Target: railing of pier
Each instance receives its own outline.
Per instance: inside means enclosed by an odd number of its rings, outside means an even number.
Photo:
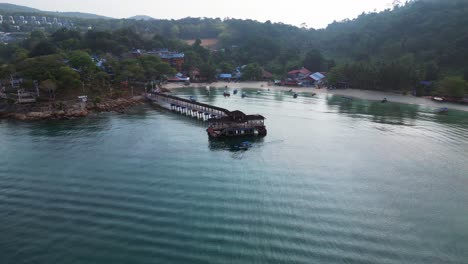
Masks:
[[[226,109],[215,106],[194,101],[170,95],[159,93],[151,93],[149,97],[159,102],[163,102],[169,105],[175,105],[178,107],[184,108],[188,110],[195,110],[199,112],[208,113],[220,117],[229,115],[230,111]]]

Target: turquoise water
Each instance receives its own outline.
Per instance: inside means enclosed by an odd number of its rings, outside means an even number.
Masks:
[[[467,263],[468,255],[468,113],[452,111],[445,115],[438,114],[432,109],[414,105],[384,104],[356,99],[348,102],[340,96],[322,95],[313,98],[303,94],[296,100],[287,92],[263,92],[260,96],[251,90],[248,98],[241,99],[239,95],[224,99],[220,90],[210,97],[203,96],[204,90],[183,89],[176,92],[182,96],[197,95],[198,100],[230,109],[267,116],[268,137],[253,141],[253,147],[246,151],[236,151],[235,142],[208,141],[204,123],[150,106],[139,107],[125,114],[104,114],[79,120],[36,122],[0,121],[0,263],[299,263]]]

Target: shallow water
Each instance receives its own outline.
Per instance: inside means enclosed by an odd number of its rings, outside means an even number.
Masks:
[[[345,99],[340,96],[320,95],[313,98],[303,93],[295,100],[289,92],[248,91],[249,97],[241,99],[240,94],[223,99],[222,90],[214,91],[211,97],[204,96],[204,90],[184,89],[175,92],[185,97],[195,94],[198,100],[233,110],[262,114],[267,117],[268,136],[254,141],[251,149],[242,152],[235,148],[236,142],[208,141],[205,124],[152,106],[137,107],[125,115],[107,114],[71,121],[28,122],[0,121],[0,263],[466,263],[468,254],[468,113],[451,111],[447,114],[436,114],[434,109],[419,106]]]

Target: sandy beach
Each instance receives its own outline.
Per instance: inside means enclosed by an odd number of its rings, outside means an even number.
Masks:
[[[314,88],[296,87],[274,86],[273,83],[263,82],[213,82],[211,83],[192,83],[188,86],[178,83],[169,83],[162,86],[165,88],[170,89],[185,88],[189,87],[198,88],[204,88],[209,85],[212,88],[223,88],[227,87],[230,89],[254,89],[258,90],[267,89],[283,91],[288,91],[291,89],[296,92],[301,93],[332,94],[346,96],[368,100],[380,101],[384,98],[391,102],[420,105],[435,108],[448,107],[446,108],[464,111],[468,111],[468,106],[450,103],[441,103],[433,101],[427,98],[417,97],[410,95],[405,95],[394,93],[376,91],[353,89],[346,89],[330,90],[325,88],[319,89]]]

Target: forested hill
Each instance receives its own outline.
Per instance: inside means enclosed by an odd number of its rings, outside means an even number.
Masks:
[[[38,9],[31,8],[29,7],[12,4],[6,3],[0,3],[0,10],[4,12],[40,12],[40,10]]]
[[[18,63],[17,55],[35,57],[52,53],[63,54],[75,50],[84,50],[91,55],[101,56],[110,54],[117,58],[133,49],[153,49],[164,48],[185,53],[184,72],[199,69],[209,78],[213,78],[215,71],[228,72],[241,65],[249,65],[250,74],[245,74],[243,78],[258,79],[262,68],[273,73],[276,78],[284,78],[287,72],[304,66],[312,71],[328,71],[330,85],[344,83],[355,88],[411,91],[423,81],[427,83],[438,83],[443,79],[448,79],[462,88],[449,93],[464,96],[466,83],[462,80],[468,78],[468,0],[415,0],[378,13],[364,13],[355,19],[331,23],[327,28],[317,30],[292,26],[287,24],[234,19],[206,18],[188,18],[177,20],[95,19],[74,19],[71,28],[57,30],[53,25],[43,28],[50,34],[30,34],[36,36],[16,46],[0,46],[0,60],[4,63]],[[5,21],[1,26],[5,32],[12,26]],[[418,91],[418,94],[433,93],[433,88]],[[204,39],[210,43],[210,50],[204,48]],[[10,72],[15,67],[8,67]]]
[[[350,60],[391,59],[409,54],[414,55],[420,60],[437,62],[444,66],[464,66],[468,49],[468,0],[421,0],[409,3],[403,7],[399,7],[379,13],[363,14],[356,19],[351,21],[335,22],[331,24],[324,30],[320,31],[317,37],[320,41],[320,47],[333,57],[340,58],[345,58]]]
[[[37,9],[24,6],[7,3],[0,3],[0,15],[16,15],[14,14],[23,15],[54,15],[60,17],[78,18],[87,19],[110,19],[107,17],[94,14],[78,12],[62,12],[44,11]]]
[[[129,27],[142,34],[156,34],[167,39],[218,39],[218,48],[226,51],[228,60],[234,64],[244,64],[256,62],[279,74],[284,71],[301,65],[306,53],[317,49],[327,60],[333,60],[338,64],[348,62],[369,62],[393,60],[403,57],[417,63],[431,64],[444,71],[456,71],[463,74],[468,53],[468,0],[421,0],[409,2],[402,6],[375,13],[364,13],[355,19],[331,23],[325,30],[306,29],[280,23],[260,22],[250,20],[195,18],[188,18],[177,20],[159,20],[147,21],[123,20],[92,20],[92,25],[97,30],[112,30]],[[336,63],[324,61],[322,70],[326,71]],[[91,21],[87,20],[77,24],[88,27]]]

